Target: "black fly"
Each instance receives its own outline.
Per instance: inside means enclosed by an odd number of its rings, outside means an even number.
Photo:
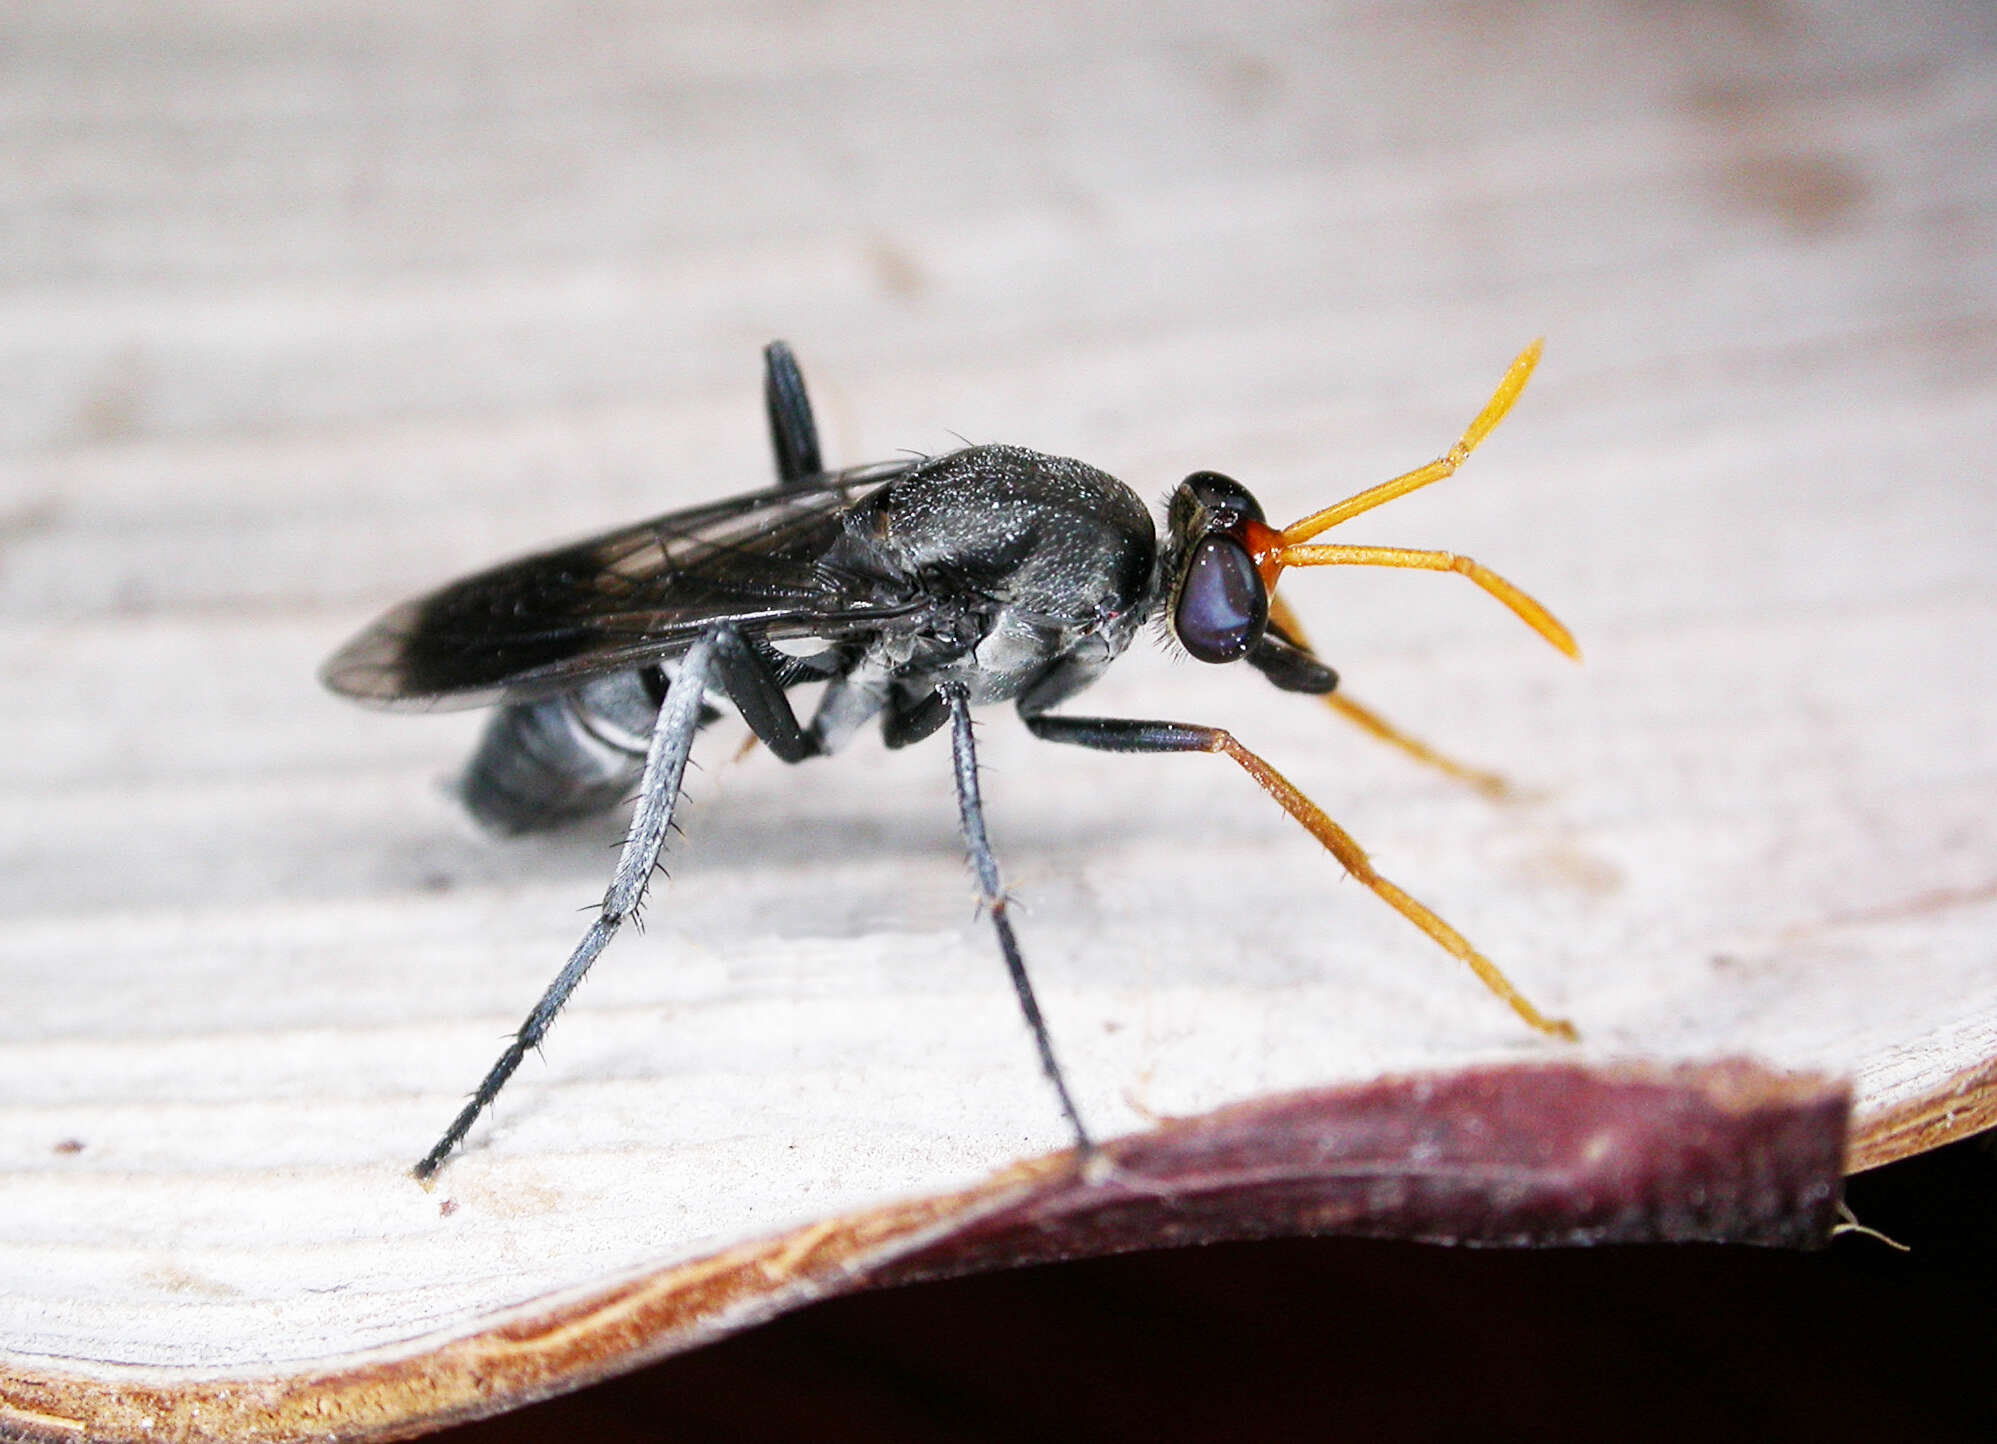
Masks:
[[[1570,1025],[1544,1016],[1453,928],[1378,873],[1348,834],[1225,729],[1174,722],[1062,715],[1053,710],[1091,684],[1155,614],[1185,651],[1205,663],[1246,662],[1283,690],[1322,695],[1370,731],[1427,760],[1478,780],[1332,692],[1338,681],[1271,590],[1284,567],[1362,563],[1460,572],[1491,592],[1565,653],[1576,654],[1567,631],[1530,597],[1469,559],[1442,552],[1309,544],[1327,528],[1452,473],[1516,400],[1540,354],[1537,343],[1521,355],[1459,443],[1439,460],[1277,530],[1245,487],[1214,471],[1191,474],[1171,494],[1162,540],[1140,498],[1119,480],[1080,462],[997,444],[831,472],[824,469],[802,376],[786,345],[765,348],[765,397],[779,480],[777,486],[678,512],[493,568],[394,609],[338,652],[322,671],[330,689],[363,702],[498,707],[461,784],[464,803],[481,822],[506,833],[541,829],[612,806],[637,789],[636,813],[598,916],[524,1024],[414,1174],[430,1178],[546,1032],[595,959],[640,903],[658,859],[696,732],[728,702],[773,754],[789,764],[832,753],[875,717],[893,748],[950,727],[961,828],[983,899],[1042,1066],[1084,1156],[1093,1147],[1058,1063],[1024,965],[982,816],[970,709],[1008,700],[1037,737],[1115,752],[1206,752],[1227,754],[1363,883],[1463,962],[1535,1029],[1571,1038]],[[826,687],[808,724],[793,712],[789,689],[817,681]]]

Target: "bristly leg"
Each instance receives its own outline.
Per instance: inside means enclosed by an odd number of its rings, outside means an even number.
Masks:
[[[960,685],[948,685],[940,690],[950,710],[954,766],[962,832],[983,900],[989,914],[1022,1012],[1033,1035],[1044,1073],[1056,1092],[1063,1113],[1073,1129],[1079,1158],[1085,1163],[1092,1159],[1096,1149],[1074,1102],[1058,1062],[1009,919],[1006,898],[983,818],[971,717],[967,695]]]
[[[598,914],[576,949],[446,1132],[412,1170],[417,1180],[429,1181],[504,1086],[528,1052],[537,1047],[563,1006],[621,925],[637,912],[672,820],[692,742],[700,724],[702,702],[715,650],[712,634],[698,639],[680,662],[660,710],[646,758],[638,804],[612,880]]]
[[[1222,728],[1162,721],[1042,715],[1027,715],[1026,725],[1040,738],[1110,751],[1142,753],[1203,752],[1224,754],[1238,764],[1281,806],[1339,860],[1347,872],[1466,965],[1527,1024],[1544,1033],[1570,1040],[1578,1036],[1571,1022],[1546,1016],[1490,961],[1439,916],[1375,870],[1368,857],[1351,836],[1269,764]]]

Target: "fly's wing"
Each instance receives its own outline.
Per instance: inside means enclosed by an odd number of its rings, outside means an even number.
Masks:
[[[320,674],[332,691],[370,703],[420,702],[440,707],[463,707],[556,694],[591,676],[664,660],[685,651],[707,625],[733,621],[750,634],[777,638],[849,636],[918,605],[907,583],[841,558],[844,514],[852,505],[918,464],[910,459],[832,473],[814,481],[749,494],[670,514],[491,568],[392,610],[334,654]]]

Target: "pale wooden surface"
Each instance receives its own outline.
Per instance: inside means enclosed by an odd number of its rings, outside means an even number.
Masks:
[[[1429,456],[1453,438],[1520,342],[1546,333],[1549,359],[1516,414],[1457,481],[1353,525],[1349,538],[1467,551],[1543,596],[1580,636],[1589,663],[1571,668],[1459,580],[1380,573],[1293,576],[1286,592],[1357,696],[1529,787],[1528,802],[1493,808],[1246,676],[1133,654],[1088,703],[1235,726],[1605,1057],[1743,1054],[1851,1074],[1874,1125],[1997,1057],[1997,578],[1996,39],[1973,7],[1386,9],[1143,7],[1078,23],[1062,9],[592,7],[586,32],[567,11],[44,5],[0,19],[0,444],[0,1346],[19,1370],[131,1363],[252,1371],[475,1331],[495,1309],[903,1195],[952,1187],[1063,1141],[962,873],[940,746],[784,769],[717,728],[646,937],[622,939],[435,1195],[404,1176],[568,948],[606,874],[617,823],[518,845],[476,837],[440,791],[478,719],[370,716],[318,693],[312,667],[381,604],[511,550],[762,481],[755,347],[778,334],[799,348],[836,460],[995,438],[1087,457],[1152,496],[1200,465],[1239,475],[1283,520]],[[986,794],[1035,973],[1086,1110],[1105,1133],[1271,1089],[1544,1049],[1214,759],[1114,759],[1047,747],[991,716]]]

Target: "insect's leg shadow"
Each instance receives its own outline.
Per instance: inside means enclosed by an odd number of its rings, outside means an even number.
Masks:
[[[815,423],[801,371],[788,345],[779,339],[764,347],[764,394],[766,411],[779,481],[786,487],[822,472],[823,467]]]
[[[955,776],[962,832],[984,903],[990,916],[1022,1012],[1032,1033],[1044,1072],[1056,1092],[1062,1111],[1073,1129],[1079,1156],[1085,1163],[1095,1157],[1095,1147],[1073,1100],[1056,1057],[1008,915],[1007,900],[986,831],[980,795],[974,740],[967,693],[961,685],[951,684],[939,689],[948,706],[951,724]]]
[[[1570,1022],[1547,1017],[1453,927],[1374,869],[1366,853],[1349,834],[1269,764],[1220,727],[1152,720],[1048,715],[1023,709],[1023,720],[1036,737],[1113,752],[1140,753],[1201,752],[1224,754],[1239,765],[1281,806],[1316,838],[1355,878],[1463,963],[1522,1019],[1536,1030],[1571,1040],[1577,1036]]]
[[[640,905],[671,822],[694,737],[700,725],[703,700],[717,644],[711,633],[698,639],[681,660],[659,712],[646,757],[639,800],[615,872],[598,915],[566,963],[449,1128],[412,1170],[419,1181],[431,1178],[507,1082],[529,1050],[536,1048],[565,1003],[614,935]]]

